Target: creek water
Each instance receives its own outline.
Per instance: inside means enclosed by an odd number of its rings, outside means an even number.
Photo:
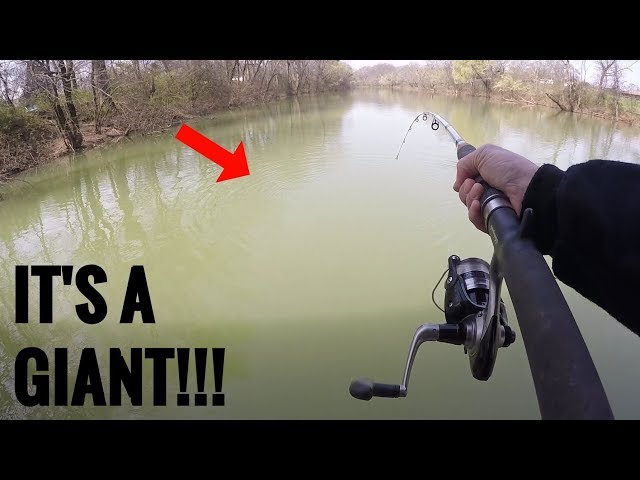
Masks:
[[[347,390],[352,377],[364,376],[388,383],[399,383],[411,336],[422,322],[444,322],[444,315],[432,304],[431,293],[451,254],[491,259],[491,240],[472,226],[453,188],[456,161],[454,144],[444,130],[432,131],[427,123],[414,124],[398,160],[396,154],[411,120],[424,109],[441,113],[471,144],[494,143],[515,151],[540,164],[553,163],[562,169],[595,157],[640,163],[639,130],[584,116],[561,113],[551,109],[489,103],[479,99],[442,97],[386,90],[364,90],[338,95],[307,97],[221,113],[212,118],[187,123],[231,151],[243,140],[252,175],[216,184],[220,168],[173,138],[178,127],[160,136],[130,139],[113,146],[68,157],[27,172],[0,190],[0,263],[4,280],[0,285],[0,418],[210,418],[247,419],[536,419],[540,416],[525,350],[506,285],[502,292],[518,341],[500,352],[492,378],[485,383],[473,379],[462,348],[439,343],[422,345],[416,359],[408,398],[395,400],[377,399],[365,403],[351,398]],[[153,372],[150,360],[143,360],[143,406],[133,406],[124,392],[122,404],[94,407],[89,396],[84,406],[22,406],[14,394],[14,361],[24,347],[38,347],[48,353],[52,372],[54,347],[69,348],[69,391],[73,389],[81,349],[95,347],[109,404],[109,348],[119,347],[127,360],[130,348],[171,347],[225,347],[223,386],[225,407],[175,406],[179,385],[175,360],[167,363],[167,406],[152,406]],[[617,418],[640,418],[640,369],[629,368],[640,363],[640,340],[596,306],[561,284],[594,360]],[[98,265],[105,269],[109,282],[96,286],[109,305],[106,320],[87,326],[76,315],[75,304],[87,302],[74,286],[64,286],[60,277],[53,281],[53,324],[38,324],[38,279],[30,278],[30,324],[15,324],[15,265],[19,264]],[[144,265],[156,322],[143,324],[138,313],[132,325],[118,323],[131,265]],[[188,392],[196,392],[194,368],[189,369]],[[215,391],[210,372],[205,381],[205,392]],[[444,290],[441,284],[435,298],[442,302]],[[55,376],[50,373],[51,399]]]

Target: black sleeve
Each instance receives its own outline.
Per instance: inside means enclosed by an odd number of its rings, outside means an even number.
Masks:
[[[547,164],[540,167],[532,179],[523,199],[523,210],[531,207],[534,211],[534,240],[541,253],[552,256],[552,267],[557,278],[602,308],[635,333],[640,335],[640,302],[636,303],[636,297],[640,297],[640,192],[640,165],[606,160],[591,160],[585,163],[572,166],[565,172],[552,165]]]

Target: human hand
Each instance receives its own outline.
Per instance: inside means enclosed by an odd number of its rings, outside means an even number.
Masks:
[[[501,191],[506,195],[518,216],[520,215],[524,194],[538,166],[526,158],[510,151],[494,145],[486,143],[457,162],[457,174],[453,189],[459,193],[460,200],[466,205],[470,221],[480,230],[486,233],[479,200],[484,191],[483,186],[474,179],[479,175],[491,186]]]

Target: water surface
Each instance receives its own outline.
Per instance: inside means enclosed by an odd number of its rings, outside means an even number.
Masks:
[[[536,419],[539,413],[526,355],[511,303],[505,290],[510,320],[519,335],[516,344],[500,351],[493,377],[486,383],[473,379],[461,347],[439,344],[425,344],[416,356],[409,398],[360,402],[348,396],[350,378],[366,375],[391,384],[400,381],[408,345],[418,324],[444,321],[443,315],[431,302],[430,293],[451,254],[491,259],[491,240],[473,228],[452,187],[456,164],[454,145],[442,128],[436,133],[423,123],[413,126],[398,161],[395,154],[414,115],[426,109],[440,112],[471,144],[495,143],[524,155],[538,163],[552,162],[562,169],[595,157],[640,162],[639,130],[597,119],[561,113],[549,109],[493,104],[477,99],[443,97],[375,90],[297,99],[218,114],[215,118],[188,123],[231,151],[243,140],[252,175],[216,184],[220,169],[173,138],[177,127],[164,135],[124,141],[117,146],[87,152],[29,172],[0,191],[0,263],[4,280],[0,286],[0,418],[22,418],[445,419]],[[126,396],[121,407],[24,407],[14,399],[13,364],[17,352],[26,346],[37,346],[52,354],[54,347],[69,347],[72,367],[84,346],[97,348],[107,389],[109,347],[225,347],[227,351],[223,387],[227,399],[224,407],[173,407],[178,386],[175,365],[169,364],[169,407],[151,407],[151,367],[145,362],[144,407],[132,407]],[[568,288],[562,286],[595,362],[617,418],[640,418],[640,368],[640,340],[598,308]],[[106,271],[109,283],[98,286],[110,306],[107,318],[98,325],[83,325],[75,314],[75,305],[86,301],[76,289],[54,281],[54,324],[15,324],[15,264],[101,265]],[[120,325],[118,321],[130,266],[144,264],[157,324]],[[34,278],[30,289],[32,318],[36,318],[38,288]],[[213,379],[207,378],[206,389],[213,392]]]

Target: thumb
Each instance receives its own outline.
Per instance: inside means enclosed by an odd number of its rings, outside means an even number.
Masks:
[[[454,184],[453,189],[457,192],[464,181],[469,178],[475,178],[479,173],[477,165],[477,149],[464,157],[458,161],[457,166],[457,171],[456,180]]]

